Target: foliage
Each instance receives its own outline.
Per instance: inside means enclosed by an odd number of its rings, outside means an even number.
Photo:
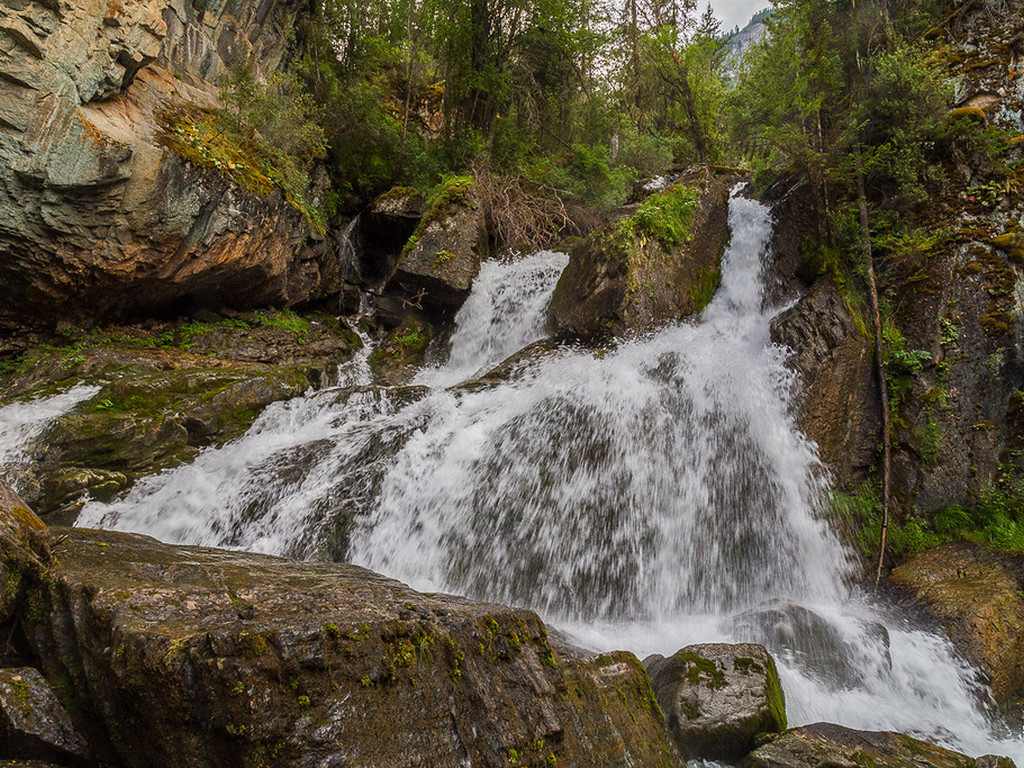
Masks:
[[[897,563],[941,544],[962,540],[991,546],[1007,552],[1024,553],[1024,497],[991,485],[980,493],[974,506],[952,505],[935,513],[930,520],[918,515],[910,515],[901,523],[890,522],[887,536],[888,550],[893,560]],[[881,507],[877,488],[865,486],[853,494],[837,493],[832,494],[832,510],[842,519],[846,520],[855,529],[858,547],[864,556],[872,561],[876,558],[881,529]]]
[[[653,195],[645,200],[634,215],[633,219],[637,230],[641,235],[656,239],[666,251],[680,246],[692,239],[691,228],[698,201],[698,194],[696,188],[685,186],[676,186],[661,194]]]

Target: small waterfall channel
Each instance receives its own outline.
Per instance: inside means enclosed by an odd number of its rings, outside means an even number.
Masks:
[[[355,386],[323,391],[268,408],[244,437],[220,449],[204,451],[193,464],[144,480],[119,502],[87,505],[78,524],[144,532],[169,542],[231,547],[300,557],[347,559],[421,588],[530,607],[586,647],[667,653],[693,642],[752,640],[765,643],[778,657],[792,724],[826,720],[858,728],[907,731],[973,754],[996,752],[1024,760],[1024,745],[988,718],[983,688],[943,638],[919,629],[850,586],[851,562],[823,515],[828,483],[813,445],[795,429],[788,404],[794,378],[784,365],[787,351],[769,343],[769,324],[776,310],[764,308],[761,269],[772,224],[767,208],[738,196],[731,202],[732,241],[724,261],[722,286],[699,320],[667,327],[601,354],[579,349],[531,349],[498,376],[473,378],[544,336],[543,314],[567,257],[543,252],[514,262],[487,262],[458,320],[448,364],[423,370],[410,388]],[[347,383],[366,383],[362,367]]]

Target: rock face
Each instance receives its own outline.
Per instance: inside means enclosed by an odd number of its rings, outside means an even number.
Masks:
[[[1019,388],[1024,376],[1024,248],[1024,180],[1019,171],[1024,145],[1015,138],[1008,143],[1005,158],[1012,170],[995,168],[982,152],[947,169],[946,179],[913,224],[929,236],[879,261],[882,290],[891,296],[893,328],[887,345],[896,355],[889,372],[894,393],[892,478],[894,498],[904,510],[928,516],[950,505],[975,506],[980,495],[995,483],[1019,497],[1024,487]],[[850,331],[850,313],[837,303],[831,276],[824,276],[804,301],[776,326],[775,337],[798,351],[794,366],[802,373],[807,390],[799,401],[800,427],[820,444],[823,459],[844,489],[855,487],[875,460],[872,456],[878,433],[877,383],[870,380],[870,347]],[[1018,72],[1024,49],[1024,10],[1019,3],[964,4],[952,18],[928,35],[936,61],[945,65],[957,89],[956,103],[979,123],[997,125],[1011,136],[1024,133],[1024,83]],[[821,238],[798,189],[779,201],[776,245],[779,294],[789,293],[824,269],[813,257]],[[916,361],[911,370],[901,369],[899,355],[911,355]]]
[[[557,286],[551,307],[553,321],[559,334],[587,340],[598,340],[644,330],[660,323],[689,316],[703,309],[718,285],[719,265],[728,237],[728,183],[721,179],[692,182],[697,194],[695,207],[687,213],[670,223],[686,233],[684,238],[659,239],[657,231],[648,231],[646,213],[661,208],[671,210],[669,203],[687,188],[673,188],[650,197],[628,216],[596,232],[570,250],[570,261]]]
[[[387,282],[387,291],[404,293],[407,305],[437,313],[443,318],[451,318],[468,296],[473,282],[480,270],[480,261],[487,243],[483,213],[471,188],[453,194],[433,210],[427,212],[407,244]]]
[[[762,646],[751,644],[704,644],[685,647],[669,658],[655,655],[643,661],[678,748],[685,758],[740,759],[755,747],[755,737],[768,733],[778,733],[786,729],[785,702],[774,661]]]
[[[986,766],[1009,768],[1015,764],[1007,758],[973,758],[898,733],[857,731],[833,724],[819,723],[791,730],[750,754],[742,764],[743,768],[863,768],[866,764],[878,768],[982,768]]]
[[[229,2],[212,9],[197,0],[146,0],[129,3],[100,0],[8,4],[0,8],[0,281],[7,290],[0,311],[0,352],[20,349],[38,332],[130,315],[144,308],[149,314],[206,306],[244,307],[299,304],[337,288],[337,261],[299,213],[276,194],[264,198],[244,191],[215,171],[194,167],[158,143],[158,114],[176,104],[214,105],[217,90],[209,79],[224,75],[227,63],[249,55],[269,71],[280,62],[286,29],[304,4],[301,0],[266,0],[256,3]]]
[[[86,744],[74,727],[68,715],[45,680],[36,669],[29,668],[0,669],[0,753],[8,757],[48,759],[80,765],[87,756]]]
[[[154,766],[173,754],[177,764],[194,766],[439,765],[680,766],[643,668],[629,653],[585,657],[550,645],[541,621],[531,612],[424,594],[354,566],[302,563],[239,553],[166,546],[145,537],[75,529],[63,531],[62,554],[48,581],[37,583],[21,616],[23,629],[48,678],[64,682],[60,694],[77,705],[74,716],[99,758],[128,766]]]
[[[4,481],[0,478],[0,585],[0,628],[6,627],[13,618],[30,582],[42,569],[47,556],[46,544],[47,528],[24,502]]]
[[[800,384],[794,393],[798,425],[805,434],[817,443],[822,461],[832,469],[838,487],[850,487],[863,478],[874,463],[880,428],[880,415],[878,387],[874,371],[874,352],[870,341],[859,331],[834,282],[820,279],[795,306],[774,320],[772,326],[772,340],[796,351],[787,363],[799,374]]]
[[[941,546],[916,557],[894,570],[890,581],[910,591],[945,623],[949,635],[958,646],[989,678],[993,697],[999,703],[1019,706],[1024,690],[1024,670],[1019,662],[1024,655],[1024,599],[1021,595],[1024,588],[1024,557],[1003,554],[979,545],[962,542]]]

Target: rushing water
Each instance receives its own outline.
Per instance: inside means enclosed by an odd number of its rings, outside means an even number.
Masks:
[[[983,709],[983,689],[943,639],[907,625],[849,587],[850,561],[819,508],[828,486],[814,447],[795,429],[788,402],[794,382],[768,332],[773,312],[762,305],[761,261],[771,226],[767,209],[739,197],[731,203],[732,240],[723,265],[723,285],[698,321],[670,326],[599,355],[571,348],[525,360],[501,382],[458,384],[543,336],[543,313],[566,257],[545,252],[520,261],[487,263],[458,319],[448,364],[420,372],[416,387],[388,390],[371,386],[327,391],[268,408],[247,435],[222,449],[204,451],[193,465],[147,479],[120,502],[87,506],[79,523],[146,532],[168,541],[231,547],[308,557],[345,557],[426,590],[444,590],[532,607],[590,647],[669,653],[690,642],[753,640],[766,643],[778,656],[792,723],[827,720],[855,727],[906,730],[976,754],[994,751],[1024,757],[1021,743],[995,735]]]
[[[27,462],[30,458],[27,452],[32,444],[54,420],[71,411],[74,407],[91,398],[101,389],[97,386],[77,385],[63,393],[49,397],[11,404],[0,408],[0,475],[13,484],[16,490],[23,491],[18,485],[19,474],[13,466]]]

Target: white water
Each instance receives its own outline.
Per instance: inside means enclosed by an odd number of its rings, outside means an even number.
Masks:
[[[690,642],[759,640],[778,654],[792,724],[826,720],[854,727],[906,731],[976,754],[993,751],[1024,759],[1022,743],[994,736],[979,702],[983,692],[946,642],[889,616],[848,586],[848,557],[819,512],[826,484],[813,447],[796,431],[788,409],[792,378],[783,364],[786,352],[768,343],[771,312],[762,310],[761,255],[771,228],[767,211],[756,203],[736,198],[729,213],[733,234],[718,294],[697,323],[674,325],[600,356],[573,349],[534,360],[500,385],[446,388],[544,334],[539,320],[559,269],[552,255],[538,255],[532,264],[489,265],[460,318],[449,363],[419,376],[431,388],[334,390],[270,407],[241,441],[201,455],[195,464],[145,481],[118,504],[88,506],[79,523],[142,531],[168,541],[234,547],[298,556],[341,556],[408,582],[419,589],[452,591],[532,607],[590,647],[669,653]]]
[[[29,459],[26,453],[31,444],[53,421],[69,412],[77,405],[93,397],[101,388],[97,386],[78,385],[61,394],[29,401],[19,402],[0,408],[0,476],[7,474],[7,469],[12,465],[23,463]]]
[[[543,251],[530,256],[509,261],[492,260],[484,263],[474,283],[471,294],[459,312],[451,342],[450,358],[444,365],[423,369],[413,383],[438,387],[451,386],[484,372],[530,344],[545,338],[546,310],[558,279],[568,262],[568,255],[559,252]]]

